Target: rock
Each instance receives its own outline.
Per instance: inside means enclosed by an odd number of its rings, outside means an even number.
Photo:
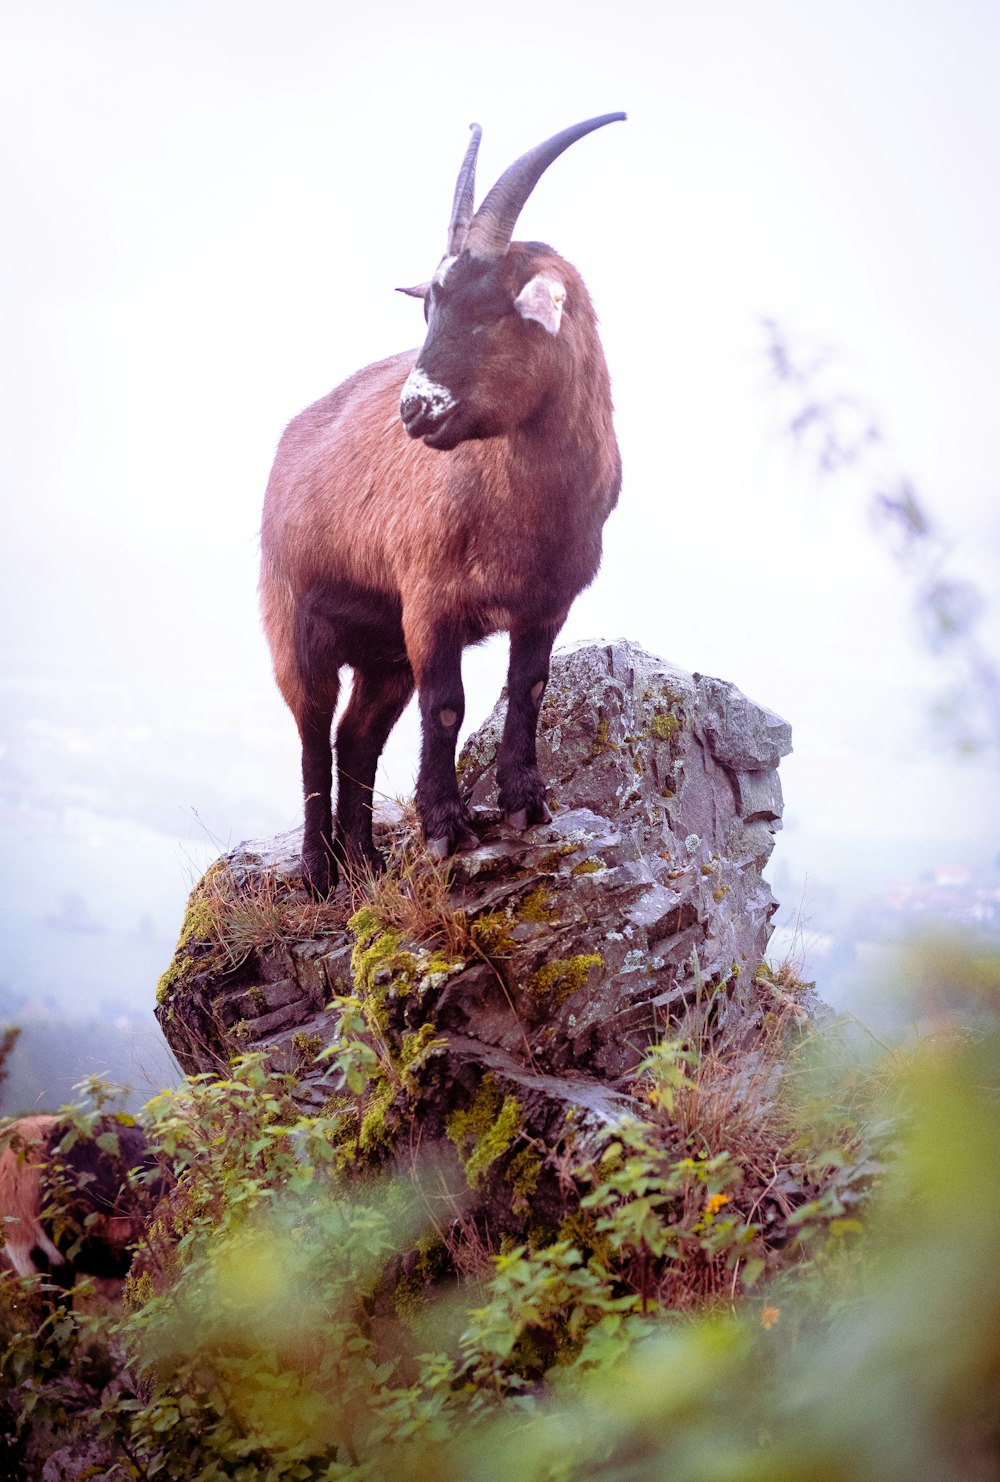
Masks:
[[[761,1009],[755,984],[777,905],[762,874],[783,809],[776,765],[791,746],[789,725],[721,680],[689,674],[624,641],[575,646],[556,655],[539,723],[539,765],[548,785],[552,821],[518,836],[505,827],[496,806],[494,766],[505,710],[504,697],[462,750],[457,771],[473,812],[479,845],[440,868],[420,848],[415,815],[403,805],[375,806],[375,837],[391,865],[365,907],[352,916],[346,890],[327,906],[308,901],[297,880],[299,835],[241,846],[216,865],[193,892],[177,953],[162,981],[157,1016],[180,1065],[190,1073],[222,1069],[234,1053],[263,1048],[275,1066],[297,1075],[296,1096],[304,1106],[321,1107],[342,1090],[339,1071],[316,1054],[337,1036],[340,1015],[328,1002],[342,993],[360,997],[384,1047],[405,1070],[394,1098],[380,1109],[379,1142],[391,1150],[395,1130],[419,1121],[423,1138],[451,1141],[465,1158],[454,1116],[492,1117],[513,1131],[496,1159],[498,1174],[529,1146],[554,1147],[570,1124],[581,1139],[614,1121],[628,1101],[630,1078],[649,1044],[710,999],[718,1021],[752,1026]],[[514,1223],[518,1203],[499,1178],[491,1178],[492,1219]],[[532,1195],[532,1208],[556,1197]]]
[[[125,1461],[116,1456],[113,1444],[96,1436],[84,1436],[68,1446],[63,1447],[48,1456],[41,1471],[41,1482],[126,1482],[134,1473]]]

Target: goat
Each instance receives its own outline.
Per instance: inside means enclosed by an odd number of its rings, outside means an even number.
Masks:
[[[93,1138],[78,1138],[65,1152],[59,1149],[73,1124],[52,1114],[20,1118],[4,1129],[0,1163],[0,1220],[2,1224],[0,1255],[19,1276],[45,1274],[58,1286],[71,1289],[78,1273],[105,1278],[124,1278],[131,1264],[131,1247],[142,1232],[142,1199],[127,1181],[127,1170],[151,1166],[145,1136],[138,1127],[122,1125],[112,1117],[104,1118]],[[98,1143],[98,1137],[111,1133],[117,1137],[118,1152]]]
[[[455,747],[464,712],[461,651],[497,631],[509,632],[508,709],[497,763],[498,803],[516,831],[550,819],[536,757],[536,729],[554,641],[577,594],[592,581],[600,563],[603,524],[619,498],[621,462],[613,427],[609,378],[589,295],[577,270],[544,243],[511,241],[518,215],[545,169],[573,142],[625,114],[614,112],[572,126],[527,152],[504,173],[474,214],[475,166],[481,130],[476,123],[458,176],[445,254],[430,282],[401,291],[423,299],[427,329],[423,347],[364,368],[292,421],[280,441],[265,496],[262,525],[261,607],[277,684],[298,725],[305,803],[302,873],[312,894],[325,897],[338,883],[338,867],[380,869],[370,824],[377,757],[416,686],[422,733],[416,800],[429,853],[440,858],[477,841],[455,775]],[[355,669],[351,697],[337,728],[337,815],[333,827],[331,728],[343,665]]]

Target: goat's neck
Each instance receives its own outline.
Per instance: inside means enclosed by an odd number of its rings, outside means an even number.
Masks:
[[[536,498],[549,505],[561,496],[567,500],[594,498],[599,501],[614,476],[616,443],[607,410],[607,399],[598,395],[582,396],[578,393],[571,398],[553,396],[533,418],[516,429],[508,438],[509,464],[513,484],[530,503]]]

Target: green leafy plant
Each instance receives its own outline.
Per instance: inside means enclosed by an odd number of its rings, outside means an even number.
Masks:
[[[401,1064],[385,1065],[361,1000],[341,999],[338,1041],[322,1052],[342,1090],[315,1116],[296,1108],[293,1082],[253,1055],[154,1099],[142,1116],[174,1180],[135,1264],[124,1307],[101,1305],[87,1288],[46,1313],[34,1303],[41,1281],[0,1277],[0,1442],[8,1471],[31,1480],[59,1446],[96,1446],[117,1479],[434,1482],[581,1482],[585,1479],[828,1479],[832,1482],[987,1481],[997,1470],[995,1419],[1000,1391],[1000,1291],[993,1252],[998,1221],[1000,1044],[995,1026],[996,979],[979,956],[972,991],[934,1039],[874,1056],[870,1041],[833,1036],[834,1063],[817,1052],[831,1037],[792,1033],[775,1010],[772,1052],[749,1058],[715,1024],[710,996],[675,1037],[653,1048],[639,1069],[634,1107],[585,1158],[568,1144],[559,1155],[580,1198],[558,1234],[493,1252],[464,1215],[452,1165],[418,1158],[376,1175],[357,1154],[358,1129]],[[941,1024],[942,974],[961,975],[961,962],[937,958],[933,991]],[[461,1244],[479,1240],[476,1260],[456,1259]]]

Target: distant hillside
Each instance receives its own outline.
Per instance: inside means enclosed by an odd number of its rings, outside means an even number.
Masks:
[[[0,1115],[11,1116],[37,1110],[50,1110],[78,1098],[73,1088],[86,1075],[98,1072],[111,1081],[134,1088],[125,1104],[134,1111],[155,1092],[180,1080],[180,1074],[152,1016],[138,1016],[120,1012],[77,1019],[29,1011],[21,1014],[0,1006],[0,1029],[15,1025],[22,1031],[5,1067],[6,1077],[0,1085]]]

